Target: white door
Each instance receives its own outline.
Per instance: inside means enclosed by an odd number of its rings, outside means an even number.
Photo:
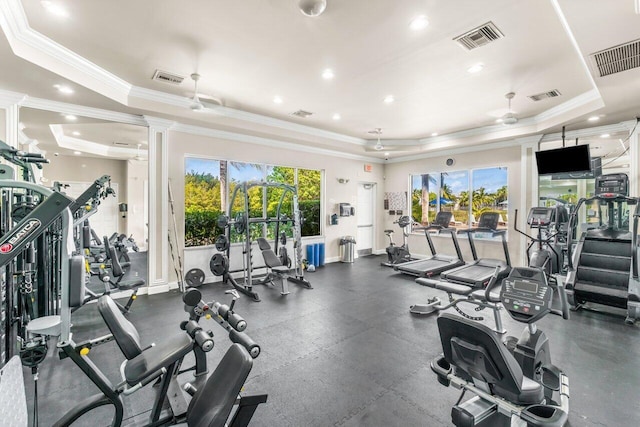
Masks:
[[[359,256],[368,255],[372,254],[374,237],[374,206],[375,184],[361,183],[358,186],[358,195],[356,212],[357,220],[357,226],[356,247]]]

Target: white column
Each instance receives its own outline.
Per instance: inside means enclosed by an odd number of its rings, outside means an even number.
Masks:
[[[528,208],[538,204],[538,179],[537,168],[534,161],[534,154],[539,148],[539,143],[543,135],[536,135],[534,136],[518,139],[521,147],[521,151],[520,172],[521,176],[520,191],[520,203],[518,208],[519,212],[517,225],[519,229],[526,230],[527,225],[526,221],[528,213]],[[526,262],[526,252],[527,242],[524,237],[520,236],[520,253],[522,257],[522,263]]]
[[[14,92],[0,90],[0,109],[4,109],[4,132],[0,133],[0,137],[4,142],[13,147],[18,147],[19,105],[27,96],[23,94]]]
[[[640,132],[640,123],[630,138],[628,142],[629,146],[629,156],[630,160],[629,169],[629,195],[633,197],[640,197],[640,158],[639,160],[640,152],[638,145],[639,140],[638,136],[638,132]],[[629,121],[628,126],[630,132],[635,128],[635,123]]]
[[[146,116],[144,116],[149,128],[149,240],[148,263],[149,272],[148,289],[149,294],[169,291],[168,274],[169,270],[168,223],[168,131],[175,122]]]

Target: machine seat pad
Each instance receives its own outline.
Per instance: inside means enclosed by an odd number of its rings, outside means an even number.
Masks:
[[[520,395],[516,395],[495,385],[494,391],[496,395],[503,397],[516,404],[523,405],[540,404],[544,398],[544,389],[542,385],[535,381],[524,376],[523,375]]]
[[[113,336],[116,342],[126,358],[130,360],[136,357],[142,353],[142,348],[139,335],[136,328],[130,321],[126,319],[112,299],[108,295],[104,295],[99,298],[97,303],[98,309],[103,319]]]
[[[427,286],[432,288],[436,288],[438,281],[436,280],[424,278],[417,278],[416,277],[415,282],[423,286]]]
[[[187,413],[187,421],[189,426],[224,427],[238,395],[241,390],[252,367],[253,360],[247,350],[239,344],[233,344],[225,354],[221,361],[203,386],[199,388],[190,403]]]
[[[285,274],[289,272],[289,268],[285,266],[276,266],[271,268],[271,270],[275,273],[281,274]]]
[[[168,366],[182,358],[192,350],[193,346],[193,341],[185,332],[180,333],[166,340],[159,344],[147,349],[133,359],[127,361],[124,371],[127,383],[132,386],[142,381],[149,376],[164,367]]]
[[[121,290],[131,290],[144,285],[146,283],[144,279],[136,279],[138,280],[134,280],[125,282],[121,282],[117,284],[118,289]]]
[[[469,295],[473,290],[473,288],[469,286],[452,283],[446,282],[440,282],[436,283],[435,288],[439,290],[442,290],[446,292],[461,295]]]

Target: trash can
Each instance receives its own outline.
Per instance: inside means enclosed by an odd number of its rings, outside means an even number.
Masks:
[[[354,261],[355,244],[356,244],[355,238],[352,236],[343,236],[340,240],[339,244],[340,246],[340,261],[346,263],[353,263]]]

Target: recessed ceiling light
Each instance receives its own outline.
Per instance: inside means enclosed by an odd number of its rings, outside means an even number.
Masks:
[[[385,156],[389,156],[390,153],[389,152],[385,152],[384,154]]]
[[[389,95],[384,98],[384,102],[388,104],[392,103],[396,100],[395,99],[393,95]]]
[[[501,118],[499,118],[494,122],[498,123],[502,123],[503,121],[503,119]]]
[[[73,131],[72,134],[74,136],[80,136],[81,134],[81,133],[77,131]]]
[[[606,133],[602,134],[599,136],[602,138],[609,138],[610,136],[610,134]]]
[[[72,121],[78,120],[77,119],[78,117],[74,115],[68,114],[64,116],[67,120]]]
[[[56,16],[63,17],[68,17],[69,15],[66,9],[56,2],[47,0],[42,0],[41,5],[50,13]]]
[[[74,155],[80,155],[83,154],[79,151],[74,151]]]
[[[430,135],[433,137],[438,136],[438,133],[436,132],[434,132]]]
[[[334,115],[333,113],[332,119],[337,121],[341,119],[341,115],[339,113],[335,113]]]
[[[67,86],[58,84],[53,85],[53,87],[57,89],[60,93],[67,94],[73,94],[74,92],[75,91],[71,88]]]
[[[277,104],[282,104],[283,102],[283,101],[282,97],[278,96],[276,96],[273,98],[273,102]]]
[[[410,26],[411,30],[415,31],[419,31],[425,28],[429,25],[429,21],[425,15],[419,15],[412,19]]]
[[[479,72],[483,69],[484,65],[485,64],[479,63],[468,68],[467,71],[470,73],[475,73]]]
[[[599,120],[601,118],[598,116],[591,116],[593,117],[589,117],[588,120],[590,122],[595,122]]]
[[[323,79],[328,80],[330,80],[334,78],[334,73],[332,69],[325,69],[322,74]]]

